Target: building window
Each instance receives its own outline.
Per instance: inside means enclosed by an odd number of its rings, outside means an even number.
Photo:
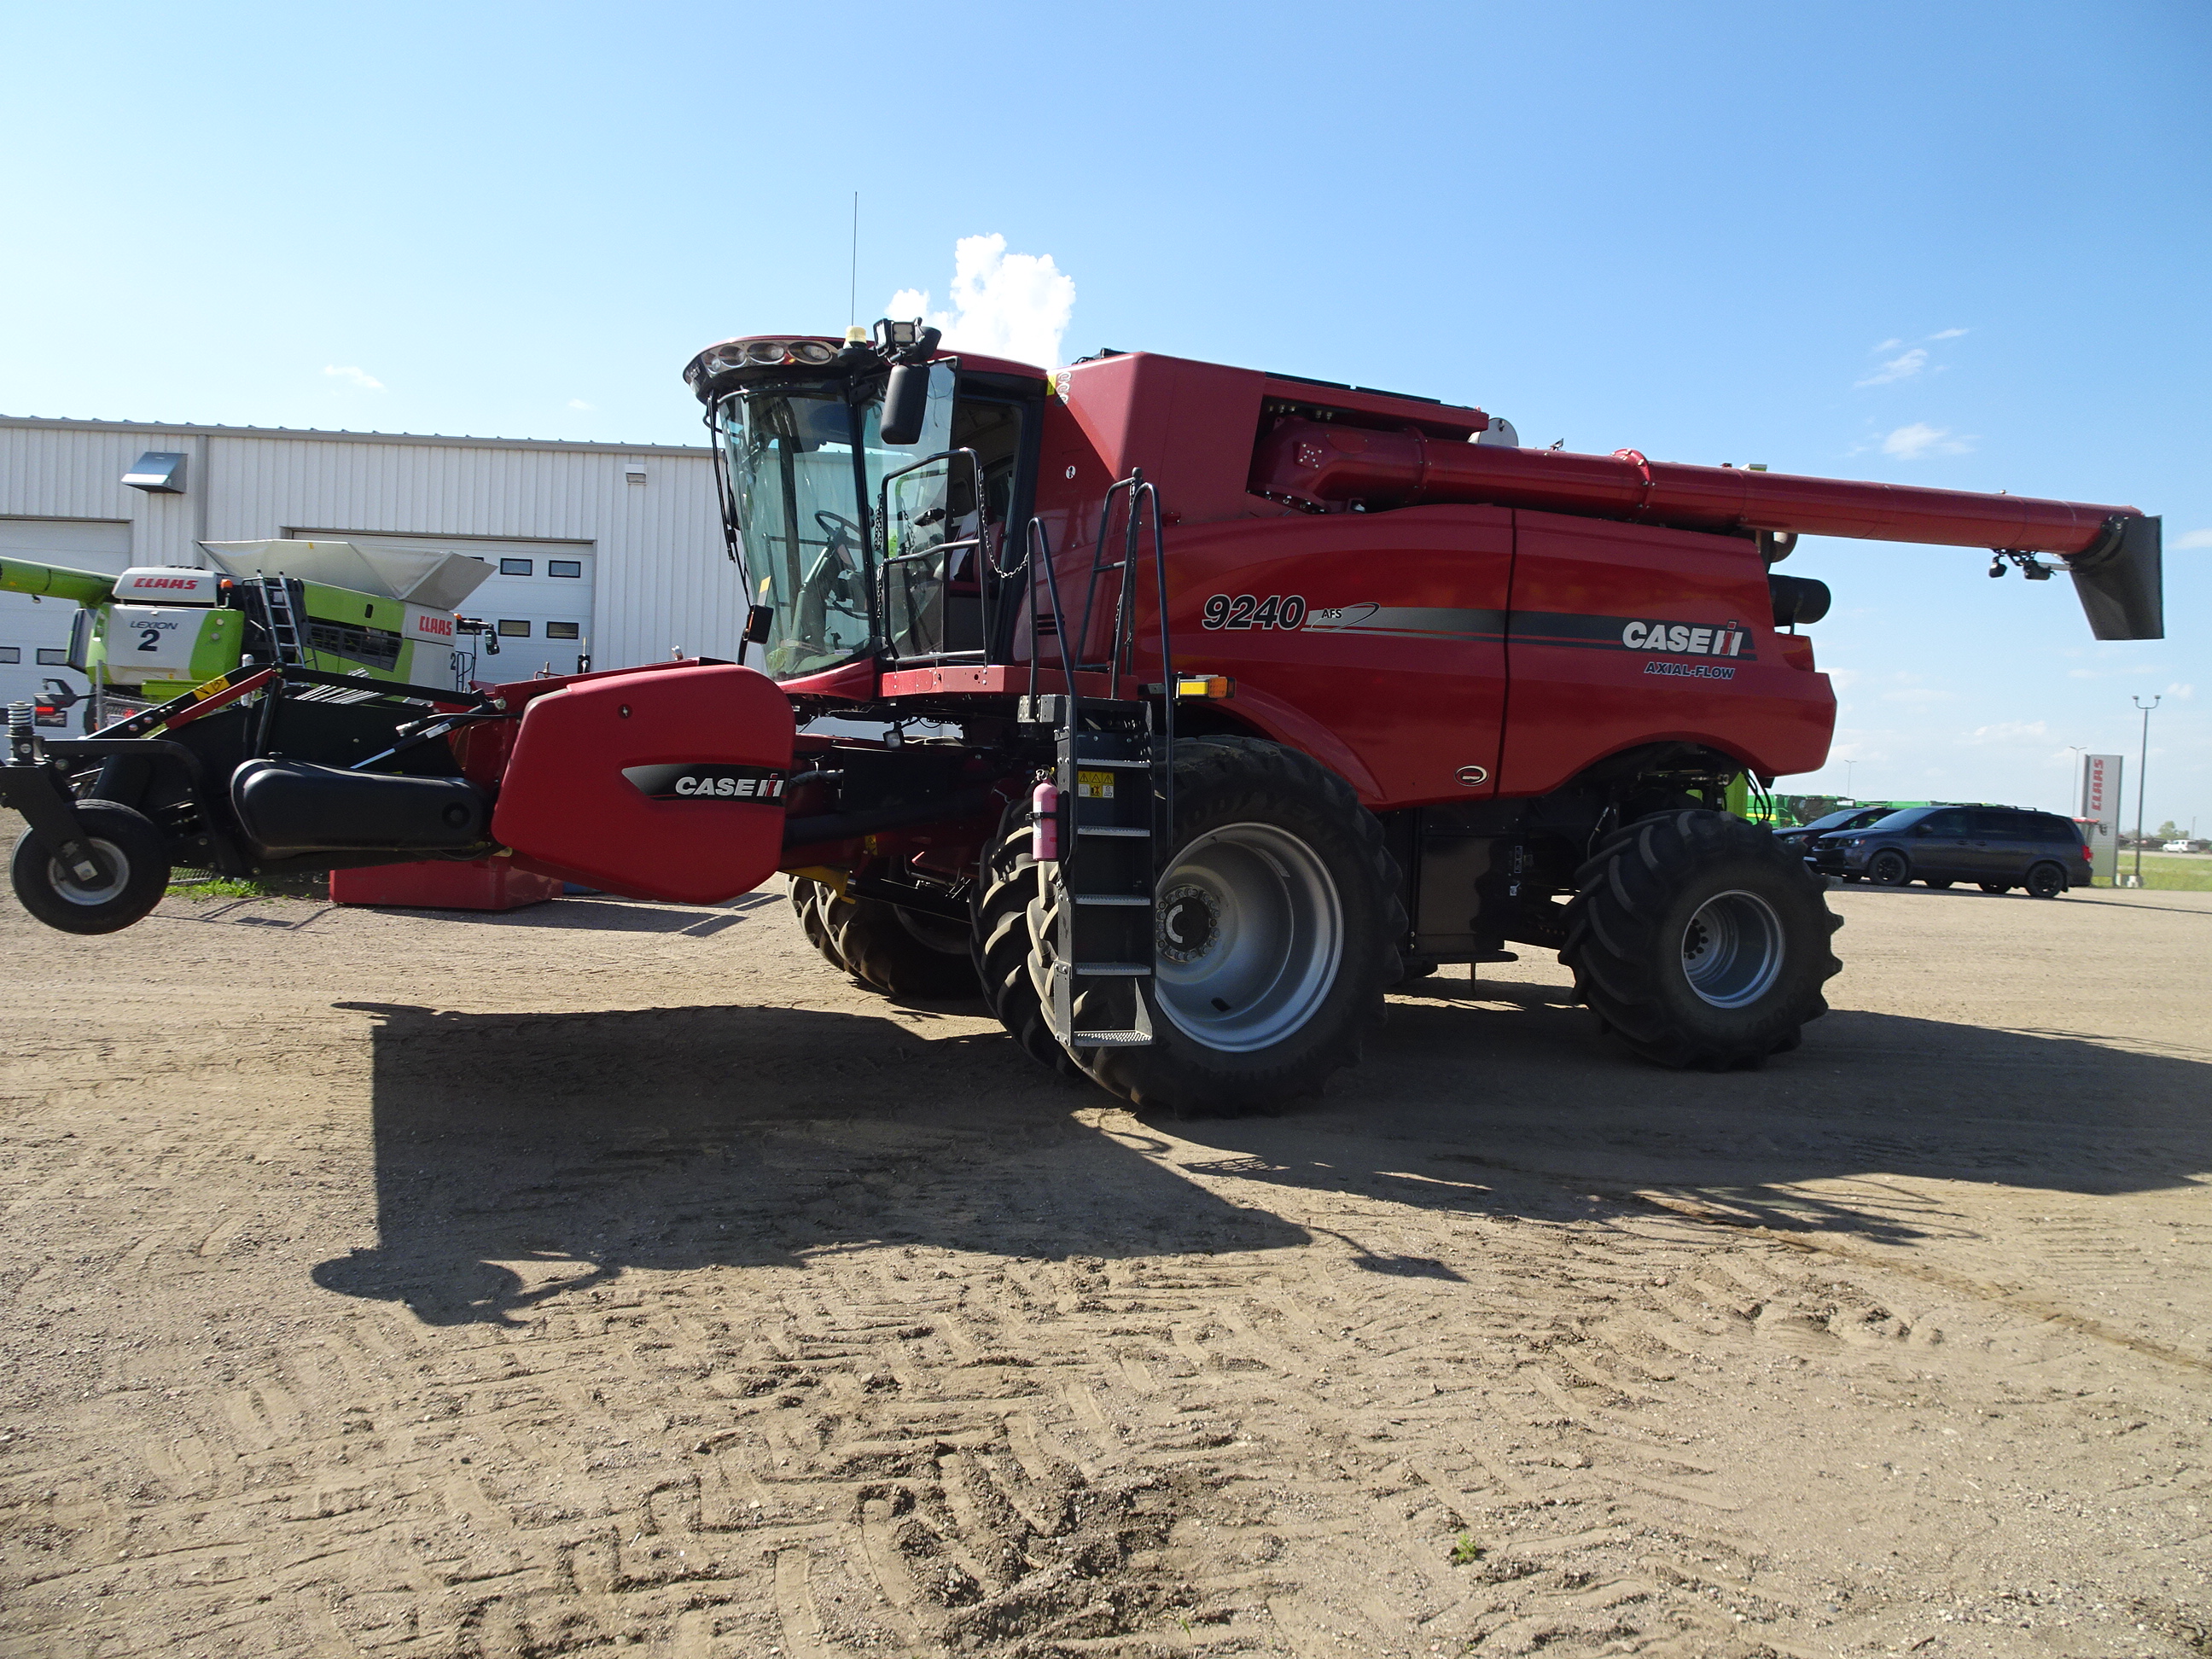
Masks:
[[[581,562],[577,560],[548,560],[548,574],[550,577],[579,579],[581,574]]]
[[[21,658],[20,647],[0,647],[0,664],[14,665],[20,664]]]
[[[550,639],[574,640],[580,638],[580,624],[571,622],[550,621],[545,624],[545,636]]]
[[[40,665],[68,666],[68,651],[64,648],[37,648],[36,660]]]
[[[501,637],[530,637],[532,634],[532,624],[528,620],[508,619],[502,618],[498,621],[497,630]]]
[[[528,576],[533,574],[534,562],[531,558],[515,557],[502,557],[499,562],[499,571],[501,575]]]

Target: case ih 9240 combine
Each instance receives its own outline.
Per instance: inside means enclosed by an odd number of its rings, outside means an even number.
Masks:
[[[1821,885],[1764,832],[1724,810],[1730,785],[1820,766],[1834,701],[1799,625],[1825,611],[1822,585],[1771,573],[1802,532],[1981,547],[2039,577],[2063,559],[2099,638],[2160,635],[2160,521],[2133,510],[1524,449],[1477,409],[1146,354],[1103,355],[1060,374],[939,349],[934,331],[884,323],[872,339],[744,338],[709,348],[685,370],[716,436],[731,556],[743,560],[767,672],[702,660],[506,685],[479,697],[303,672],[271,656],[94,738],[43,742],[24,716],[0,781],[31,824],[12,866],[17,893],[42,921],[82,933],[126,927],[152,907],[173,859],[237,872],[489,856],[627,896],[714,902],[786,870],[808,936],[860,981],[899,996],[981,993],[1025,1049],[1147,1106],[1225,1110],[1310,1092],[1355,1056],[1393,981],[1526,942],[1558,951],[1601,1022],[1636,1053],[1666,1065],[1750,1065],[1794,1046],[1837,967]]]

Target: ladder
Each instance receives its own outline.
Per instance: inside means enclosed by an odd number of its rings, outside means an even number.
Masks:
[[[1149,1046],[1155,1039],[1144,984],[1154,977],[1158,957],[1155,928],[1156,889],[1174,821],[1172,763],[1176,679],[1172,664],[1157,491],[1137,471],[1108,491],[1091,561],[1082,624],[1072,644],[1042,525],[1031,520],[1030,570],[1043,568],[1066,690],[1024,700],[1030,720],[1056,726],[1055,775],[1060,806],[1059,859],[1041,866],[1048,912],[1054,917],[1045,1018],[1054,1037],[1068,1048]],[[1133,653],[1134,574],[1146,529],[1151,535],[1159,611],[1163,717],[1157,732],[1146,687],[1123,687],[1123,672]],[[1103,664],[1078,663],[1103,578],[1117,577],[1109,659]],[[1109,562],[1108,532],[1117,500],[1125,498],[1127,512],[1119,558]],[[1109,684],[1104,698],[1079,694],[1076,674],[1103,669]]]
[[[307,666],[309,662],[309,645],[298,613],[304,599],[295,580],[265,574],[253,579],[249,591],[257,594],[261,622],[269,636],[279,665]]]

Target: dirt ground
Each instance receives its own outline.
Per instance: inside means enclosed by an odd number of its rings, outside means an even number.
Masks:
[[[1,907],[0,1652],[11,1655],[2208,1655],[2212,1278],[2211,894],[2077,893],[2057,902],[1919,890],[1838,892],[1845,970],[1802,1049],[1751,1074],[1668,1075],[1608,1051],[1547,957],[1438,978],[1398,997],[1363,1066],[1274,1118],[1154,1123],[1033,1069],[972,1006],[897,1007],[853,987],[810,955],[774,893],[709,909],[585,899],[496,917],[178,899],[124,936],[73,941]]]

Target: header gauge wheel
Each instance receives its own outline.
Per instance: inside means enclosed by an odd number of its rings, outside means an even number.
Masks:
[[[1842,921],[1827,908],[1823,884],[1757,827],[1724,813],[1685,811],[1631,823],[1610,836],[1577,873],[1577,893],[1568,907],[1568,939],[1559,959],[1574,971],[1577,994],[1613,1033],[1641,1057],[1668,1066],[1718,1069],[1752,1065],[1797,1045],[1802,1024],[1826,1011],[1821,988],[1839,969],[1830,939]]]
[[[66,866],[55,848],[37,830],[27,830],[15,844],[11,866],[11,883],[20,901],[31,915],[53,928],[78,934],[100,934],[130,927],[149,913],[163,896],[172,870],[166,843],[156,826],[137,811],[114,802],[88,799],[76,803],[76,814],[101,867],[98,875],[88,879]]]

